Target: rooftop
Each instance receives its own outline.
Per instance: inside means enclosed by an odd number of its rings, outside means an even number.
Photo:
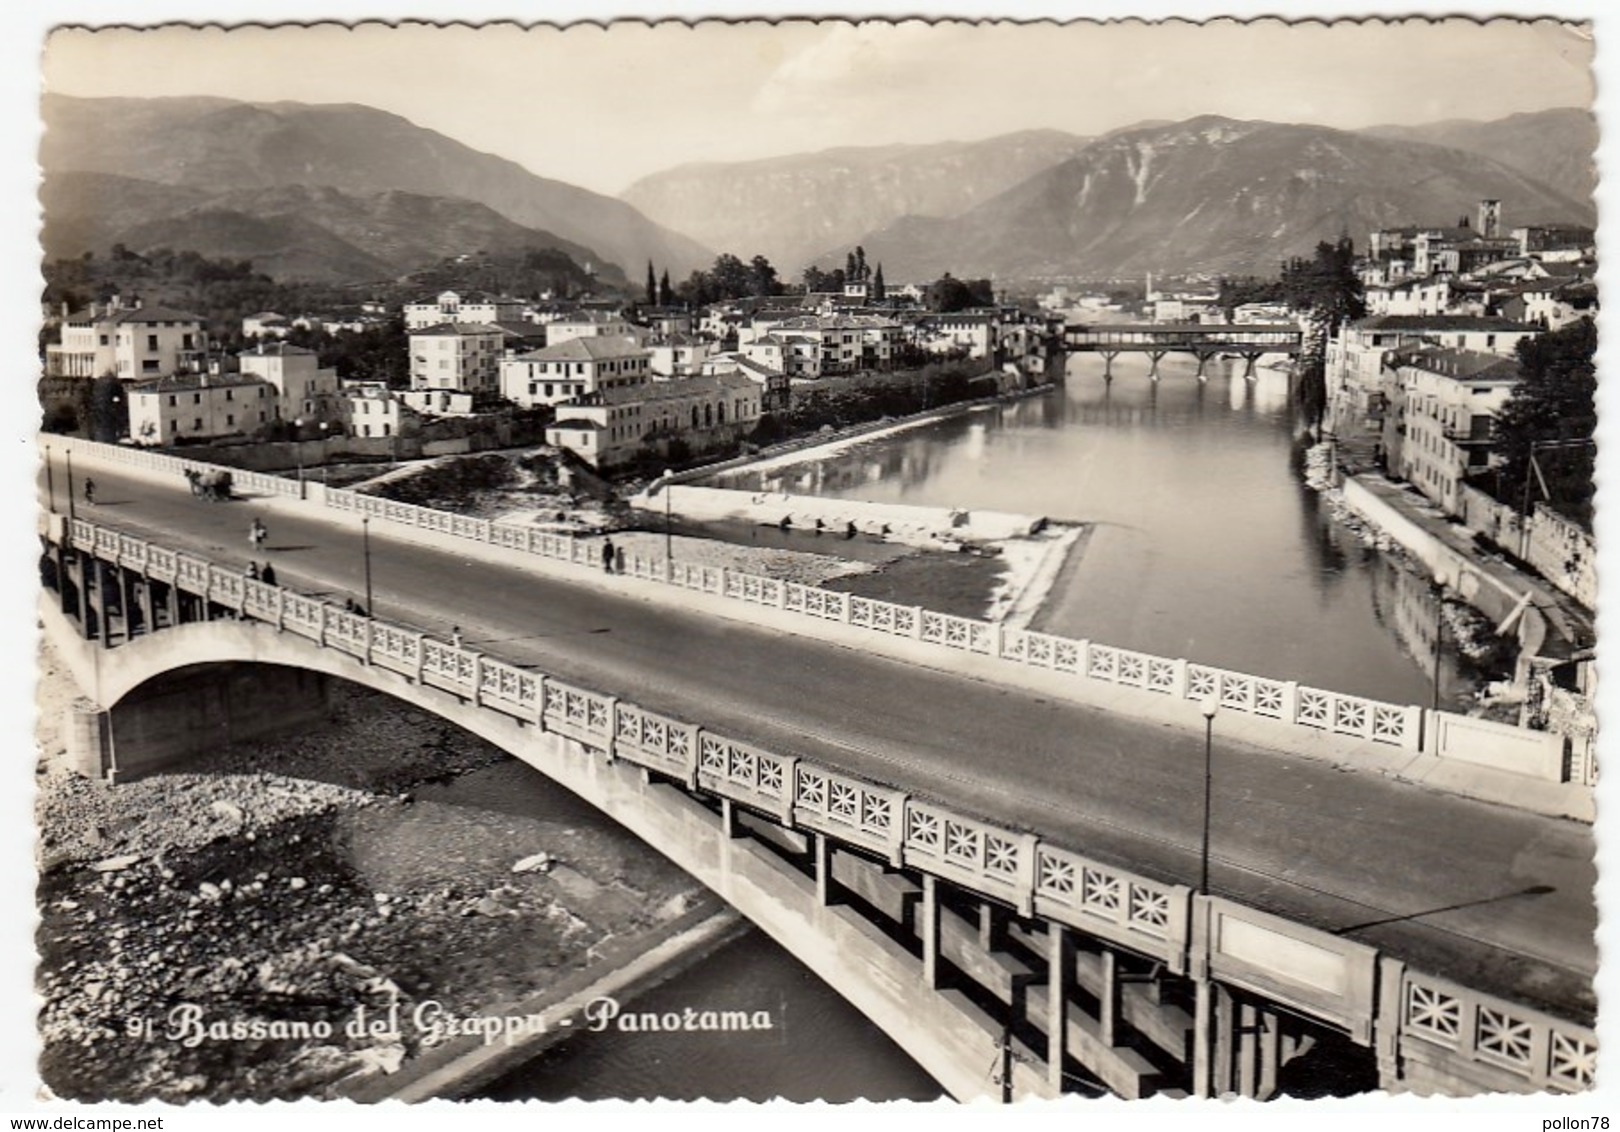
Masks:
[[[649,356],[648,351],[640,347],[633,339],[617,336],[596,336],[570,339],[560,343],[518,355],[516,361],[590,361],[613,360]]]

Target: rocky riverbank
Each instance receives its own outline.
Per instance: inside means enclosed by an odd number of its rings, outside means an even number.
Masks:
[[[64,770],[54,729],[42,726],[37,806],[41,1077],[52,1094],[82,1100],[286,1099],[326,1095],[362,1076],[389,1072],[454,1036],[453,1028],[413,1023],[487,1016],[597,962],[604,948],[671,921],[698,897],[697,884],[621,830],[483,741],[384,696],[346,687],[338,692],[333,723],[318,733],[208,753],[175,772],[109,788]],[[48,653],[41,660],[40,717],[52,721],[76,693]],[[406,1021],[394,1030],[365,1024],[393,1015]]]

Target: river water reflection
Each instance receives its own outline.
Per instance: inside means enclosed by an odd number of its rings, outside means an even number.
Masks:
[[[1067,385],[1044,397],[984,409],[860,444],[834,456],[721,477],[723,486],[929,505],[1021,511],[1094,526],[1086,552],[1055,588],[1037,627],[1060,634],[1396,702],[1427,704],[1431,695],[1434,607],[1425,580],[1333,522],[1319,496],[1301,483],[1301,447],[1285,371],[1261,368],[1252,382],[1241,377],[1241,366],[1212,365],[1208,383],[1198,382],[1192,359],[1165,357],[1159,383],[1148,380],[1146,359],[1116,358],[1112,383],[1103,380],[1101,359],[1079,354],[1070,359]],[[1448,649],[1442,663],[1442,696],[1452,702],[1468,690]]]

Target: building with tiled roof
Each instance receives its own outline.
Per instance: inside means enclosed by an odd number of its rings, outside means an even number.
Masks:
[[[475,399],[494,397],[499,389],[499,369],[508,333],[495,325],[484,323],[442,323],[409,331],[411,390],[466,394]]]
[[[506,321],[523,321],[525,302],[516,298],[483,294],[471,294],[464,296],[454,291],[445,291],[434,299],[405,304],[403,314],[407,331],[423,329],[446,324],[491,324]]]
[[[229,374],[192,373],[169,376],[134,385],[128,391],[129,430],[133,442],[144,445],[172,444],[182,440],[202,440],[249,433],[275,419],[278,400],[277,388],[257,375],[243,373]]]
[[[761,413],[761,386],[736,372],[606,389],[557,406],[557,421],[546,429],[547,442],[568,449],[594,468],[621,466],[643,448],[680,440],[696,452],[752,431]]]
[[[204,369],[206,361],[206,337],[202,318],[190,312],[168,307],[125,307],[116,300],[104,307],[97,305],[70,314],[62,321],[60,342],[46,345],[46,375],[54,377],[92,378],[110,375],[127,382]]]
[[[1384,449],[1390,471],[1409,482],[1453,517],[1462,513],[1462,489],[1467,476],[1484,471],[1494,463],[1495,418],[1511,396],[1520,376],[1517,361],[1497,354],[1439,347],[1427,347],[1400,352],[1393,360],[1396,378],[1391,409],[1384,422]]]
[[[506,399],[524,406],[553,405],[609,389],[646,384],[651,378],[651,352],[627,337],[579,337],[502,359],[499,369],[500,392]]]

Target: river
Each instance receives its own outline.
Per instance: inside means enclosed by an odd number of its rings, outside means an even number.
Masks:
[[[1036,627],[1059,634],[1395,702],[1427,704],[1432,693],[1435,610],[1425,577],[1362,542],[1333,520],[1320,496],[1301,482],[1302,447],[1285,371],[1261,368],[1252,382],[1241,377],[1241,365],[1211,365],[1208,383],[1197,381],[1195,361],[1174,354],[1160,361],[1161,381],[1149,380],[1146,359],[1123,355],[1114,361],[1114,380],[1105,382],[1100,357],[1074,355],[1065,385],[1042,397],[995,406],[860,443],[833,455],[719,477],[721,486],[938,506],[1011,510],[1092,525],[1083,557],[1060,579]],[[1446,639],[1441,668],[1442,697],[1455,705],[1472,689]]]
[[[1042,397],[989,407],[764,471],[739,471],[722,477],[724,486],[941,506],[1029,512],[1094,526],[1082,559],[1063,574],[1040,617],[1047,631],[1388,700],[1426,704],[1431,693],[1435,610],[1424,578],[1336,525],[1319,495],[1301,482],[1302,448],[1285,372],[1261,368],[1252,382],[1221,366],[1202,384],[1190,359],[1166,357],[1157,384],[1148,379],[1146,359],[1116,358],[1112,383],[1103,380],[1101,359],[1075,356],[1065,385]],[[644,1000],[648,1009],[714,999],[725,1006],[779,1011],[787,1024],[770,1042],[713,1034],[711,1043],[673,1042],[663,1035],[586,1034],[497,1082],[485,1095],[502,1098],[925,1099],[941,1094],[918,1066],[791,957],[756,931]],[[1448,648],[1440,671],[1443,697],[1455,703],[1473,686]]]

